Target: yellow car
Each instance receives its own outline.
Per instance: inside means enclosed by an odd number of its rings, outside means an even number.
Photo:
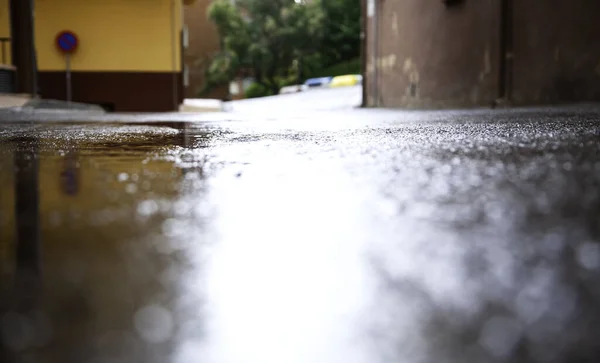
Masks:
[[[362,76],[358,75],[341,75],[343,76],[339,76],[333,77],[333,78],[330,84],[330,87],[340,87],[353,86],[359,84],[360,84]]]

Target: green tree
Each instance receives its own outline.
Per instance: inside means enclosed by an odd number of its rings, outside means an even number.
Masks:
[[[289,77],[299,59],[314,53],[322,42],[324,30],[323,21],[323,8],[319,0],[308,1],[280,0],[214,0],[209,9],[209,19],[216,24],[221,42],[221,52],[216,55],[207,70],[207,89],[227,82],[234,78],[240,71],[250,70],[257,82],[274,93],[278,92],[281,79]]]
[[[360,0],[322,0],[324,15],[327,20],[324,24],[324,34],[319,51],[321,55],[321,66],[324,68],[343,62],[351,60],[360,57],[361,7]]]

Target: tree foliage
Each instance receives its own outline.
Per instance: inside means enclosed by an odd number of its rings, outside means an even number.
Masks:
[[[234,78],[240,71],[249,70],[255,78],[257,82],[275,93],[279,87],[278,79],[288,77],[292,71],[296,61],[305,55],[315,52],[323,37],[323,9],[319,0],[299,4],[292,0],[214,0],[209,9],[209,18],[216,24],[221,42],[221,52],[216,55],[207,70],[207,86],[210,87],[225,83]]]
[[[354,59],[360,57],[360,43],[361,23],[360,25],[361,11],[360,0],[323,0],[324,16],[326,20],[324,23],[324,36],[320,47],[321,61],[321,66],[325,68],[336,64]]]
[[[215,55],[207,69],[205,90],[228,82],[244,71],[248,71],[265,90],[272,94],[277,93],[279,87],[290,81],[294,82],[303,75],[319,74],[324,70],[341,63],[358,59],[360,52],[360,0],[214,0],[210,6],[208,14],[209,18],[217,27],[221,42],[221,52]]]

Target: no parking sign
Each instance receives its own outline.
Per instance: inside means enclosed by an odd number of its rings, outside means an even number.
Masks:
[[[56,37],[56,45],[61,52],[65,55],[66,67],[65,65],[66,77],[66,98],[67,102],[71,102],[72,97],[71,84],[71,54],[77,50],[79,43],[78,37],[74,32],[70,31],[61,31]]]
[[[78,37],[74,32],[70,31],[63,31],[58,34],[56,38],[56,44],[60,51],[64,53],[73,53],[77,48],[79,44]]]

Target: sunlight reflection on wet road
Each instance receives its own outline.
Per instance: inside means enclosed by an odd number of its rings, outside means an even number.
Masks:
[[[568,362],[593,362],[597,352],[598,314],[600,259],[599,239],[600,125],[596,112],[553,113],[451,114],[445,122],[438,113],[399,113],[359,113],[344,121],[315,121],[100,124],[7,124],[0,132],[0,229],[2,357],[8,361],[85,362],[324,362]],[[22,234],[28,227],[40,234]]]

